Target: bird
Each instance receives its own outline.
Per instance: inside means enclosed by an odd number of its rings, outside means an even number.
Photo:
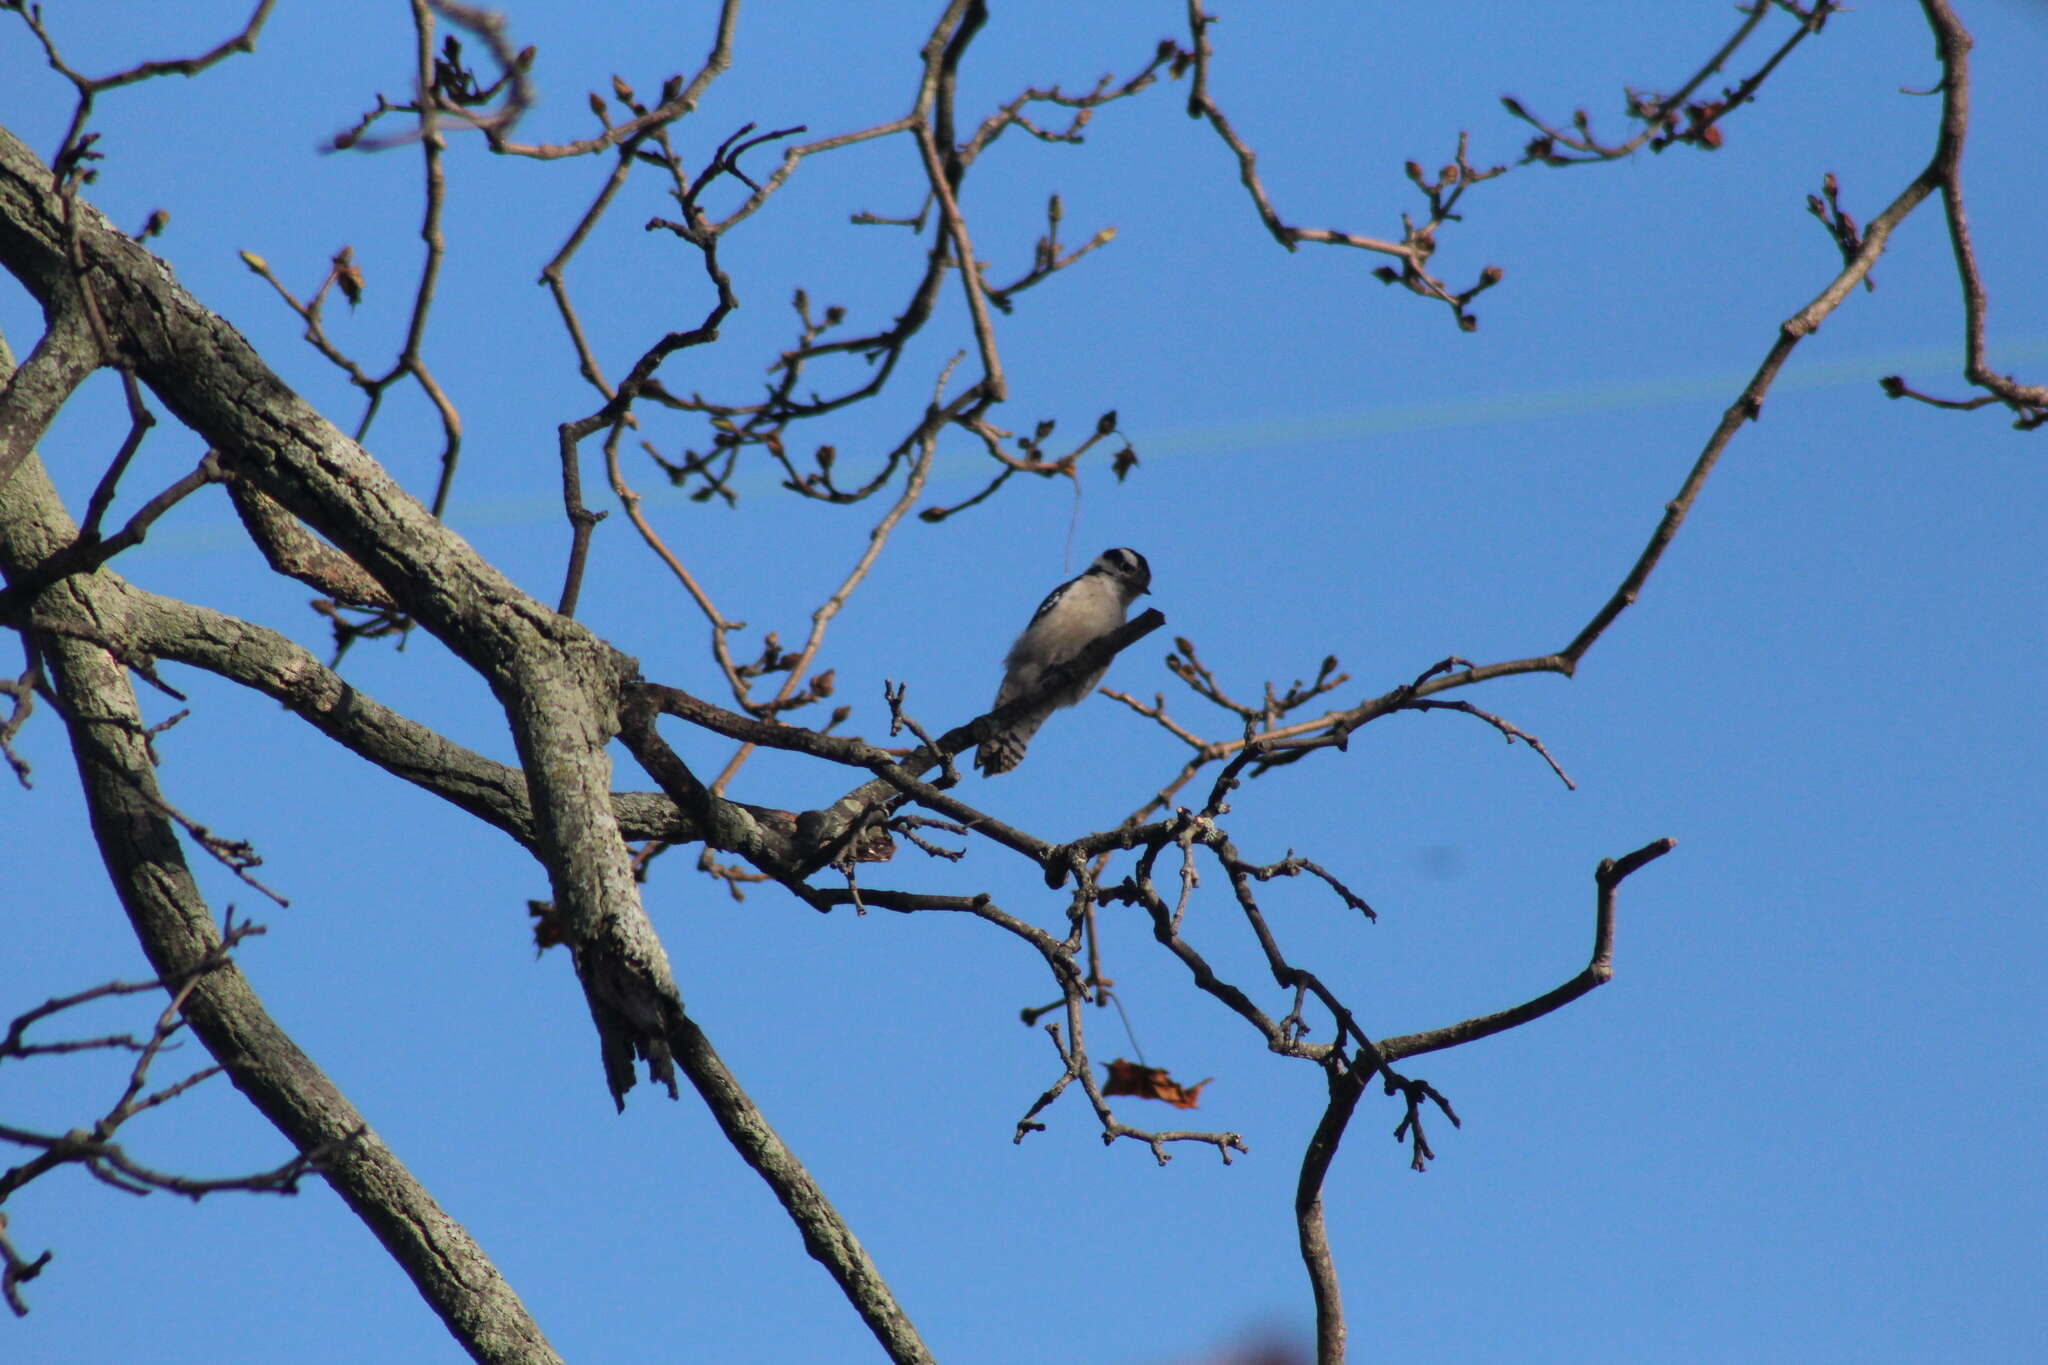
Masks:
[[[1135,550],[1119,547],[1104,551],[1081,574],[1050,592],[1009,650],[1004,662],[1004,675],[995,697],[995,709],[1037,690],[1054,668],[1071,662],[1096,641],[1123,625],[1131,602],[1150,591],[1151,573],[1146,559]],[[990,777],[1008,771],[1019,763],[1031,738],[1053,710],[1077,704],[1089,695],[1107,670],[1106,665],[1087,676],[1073,678],[1003,730],[983,741],[977,748],[974,765]]]

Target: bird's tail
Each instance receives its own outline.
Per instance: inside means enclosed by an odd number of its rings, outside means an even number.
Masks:
[[[974,765],[989,777],[1013,770],[1021,761],[1031,738],[1042,723],[1044,717],[1028,717],[981,743],[975,753]]]

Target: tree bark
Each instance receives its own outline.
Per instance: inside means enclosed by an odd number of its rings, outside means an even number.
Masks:
[[[278,1027],[233,961],[198,976],[182,1015],[234,1084],[301,1153],[321,1153],[317,1164],[329,1183],[379,1240],[472,1359],[497,1365],[560,1365],[558,1358],[518,1297],[466,1231],[439,1206],[313,1061]],[[154,970],[166,980],[181,979],[220,948],[221,936],[187,866],[147,751],[144,724],[123,665],[103,647],[58,632],[34,633],[74,753],[92,825],[109,877]],[[29,456],[0,487],[0,572],[17,582],[74,541],[77,533],[39,461]],[[109,600],[126,586],[105,571],[66,578],[42,590],[33,604],[36,615],[88,631],[122,606]]]
[[[510,722],[532,806],[534,843],[547,872],[598,1034],[608,1089],[622,1109],[637,1055],[675,1093],[667,1039],[682,1015],[666,954],[640,906],[625,843],[612,809],[606,741],[615,733],[618,690],[636,666],[573,621],[526,596],[391,480],[380,466],[279,379],[234,328],[179,287],[167,266],[80,199],[66,208],[49,169],[12,135],[0,129],[0,263],[24,283],[54,319],[71,317],[88,288],[117,363],[131,369],[174,414],[218,451],[223,467],[275,500],[364,568],[404,610],[488,682]],[[73,253],[84,264],[78,280],[72,278]]]

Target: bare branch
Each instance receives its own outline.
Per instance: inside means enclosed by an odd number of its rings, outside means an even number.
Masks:
[[[1430,215],[1420,226],[1404,214],[1401,240],[1374,238],[1331,229],[1297,227],[1282,221],[1256,171],[1256,154],[1235,129],[1208,90],[1213,51],[1207,33],[1217,20],[1206,12],[1200,0],[1186,0],[1191,49],[1174,57],[1174,71],[1192,67],[1193,77],[1187,105],[1189,117],[1206,120],[1238,161],[1240,179],[1269,234],[1290,252],[1302,243],[1346,247],[1399,259],[1400,270],[1384,268],[1374,273],[1385,283],[1400,283],[1416,294],[1446,303],[1461,331],[1474,331],[1479,323],[1468,307],[1470,301],[1499,282],[1503,273],[1497,266],[1487,266],[1473,286],[1458,292],[1428,272],[1427,265],[1436,248],[1435,234],[1441,225],[1458,217],[1454,209],[1468,187],[1503,174],[1505,167],[1477,168],[1467,160],[1467,137],[1460,133],[1455,159],[1431,182],[1414,161],[1407,164],[1408,176],[1430,203]]]
[[[1604,859],[1596,871],[1597,888],[1594,945],[1587,966],[1577,975],[1552,990],[1515,1007],[1424,1032],[1383,1039],[1377,1045],[1388,1062],[1458,1046],[1525,1024],[1567,1004],[1612,979],[1615,891],[1626,877],[1675,848],[1676,840],[1663,837],[1619,859]]]
[[[1526,146],[1523,162],[1557,166],[1592,164],[1626,158],[1646,146],[1655,153],[1680,142],[1712,151],[1724,141],[1718,125],[1728,114],[1750,102],[1767,77],[1805,39],[1820,32],[1830,16],[1844,7],[1835,0],[1815,0],[1810,10],[1782,0],[1753,0],[1747,8],[1737,6],[1744,18],[1731,36],[1673,94],[1666,96],[1626,90],[1627,113],[1644,126],[1634,136],[1615,144],[1603,143],[1591,130],[1591,120],[1583,109],[1574,113],[1571,132],[1532,114],[1514,97],[1503,97],[1502,104],[1510,114],[1536,128],[1539,135]],[[1793,15],[1798,26],[1754,73],[1733,87],[1724,89],[1716,101],[1692,102],[1692,96],[1735,55],[1774,9]]]
[[[1910,389],[1896,376],[1880,381],[1889,397],[1911,397],[1943,408],[1966,409],[1997,401],[2015,414],[2014,428],[2031,431],[2048,423],[2048,385],[2026,384],[1992,370],[1986,357],[1985,327],[1987,301],[1967,223],[1961,180],[1961,163],[1969,116],[1971,38],[1946,0],[1922,0],[1922,9],[1935,35],[1938,60],[1942,63],[1942,132],[1936,155],[1921,180],[1933,179],[1940,191],[1964,309],[1965,324],[1963,378],[1987,393],[1983,398],[1963,402],[1932,399]]]

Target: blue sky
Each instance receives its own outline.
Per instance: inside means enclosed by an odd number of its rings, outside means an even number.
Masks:
[[[1238,793],[1229,828],[1250,857],[1312,856],[1380,910],[1368,925],[1310,885],[1267,888],[1273,929],[1383,1036],[1439,1025],[1539,995],[1584,964],[1596,861],[1668,835],[1679,848],[1623,888],[1616,980],[1532,1027],[1411,1065],[1457,1104],[1464,1128],[1430,1127],[1438,1162],[1415,1176],[1376,1092],[1361,1107],[1326,1193],[1357,1359],[1625,1361],[2013,1360],[2039,1348],[2046,1301],[2043,1054],[2043,449],[2001,417],[1886,401],[1879,375],[1958,395],[1960,308],[1939,216],[1924,205],[1735,441],[1647,590],[1569,680],[1515,678],[1464,695],[1542,737],[1579,789],[1465,716],[1396,716]],[[1121,485],[1097,461],[1071,486],[1034,483],[934,527],[907,521],[825,645],[855,732],[881,738],[885,678],[929,727],[985,707],[1004,646],[1042,592],[1109,544],[1142,549],[1170,627],[1120,658],[1109,680],[1218,738],[1235,733],[1161,666],[1176,633],[1241,693],[1339,657],[1356,701],[1454,654],[1486,662],[1560,649],[1611,593],[1779,324],[1833,277],[1838,254],[1803,204],[1829,170],[1861,222],[1896,195],[1933,146],[1936,66],[1916,6],[1839,14],[1726,129],[1725,147],[1559,171],[1525,168],[1474,189],[1436,260],[1454,282],[1502,266],[1471,336],[1345,251],[1276,248],[1178,85],[1099,111],[1081,148],[1005,138],[973,171],[964,205],[997,276],[1021,269],[1055,190],[1071,241],[1113,224],[1117,239],[1000,319],[1012,427],[1080,432],[1113,407],[1144,463]],[[1104,1149],[1077,1094],[1020,1147],[1009,1133],[1057,1066],[1016,1012],[1052,995],[1030,950],[952,917],[817,914],[765,889],[734,904],[676,853],[645,895],[692,1013],[857,1230],[941,1360],[1186,1363],[1311,1323],[1288,1203],[1322,1087],[1196,993],[1134,918],[1104,918],[1105,962],[1148,1061],[1210,1084],[1191,1120],[1243,1133],[1252,1151],[1229,1167],[1190,1147],[1163,1171],[1135,1143]],[[241,961],[271,1009],[503,1269],[565,1358],[879,1359],[855,1318],[696,1102],[637,1089],[615,1117],[568,963],[532,955],[523,907],[547,882],[520,850],[217,680],[178,670],[193,714],[162,741],[166,790],[199,820],[256,844],[286,910],[199,864],[211,901],[268,924]],[[237,251],[256,251],[302,293],[347,242],[370,280],[362,307],[328,313],[338,343],[380,366],[396,346],[417,261],[415,156],[317,154],[379,92],[405,92],[406,17],[396,4],[350,16],[285,6],[250,58],[103,96],[98,204],[124,226],[169,209],[159,253],[344,428],[359,405]],[[1620,88],[1675,85],[1734,23],[1726,4],[1474,7],[1429,16],[1353,4],[1222,12],[1213,81],[1287,220],[1388,236],[1418,203],[1401,162],[1441,163],[1465,129],[1477,164],[1513,161],[1525,137],[1498,96],[1621,134]],[[457,1349],[333,1195],[135,1200],[66,1172],[8,1201],[14,1244],[57,1253],[0,1350],[20,1361],[450,1360]],[[610,163],[495,160],[460,140],[449,160],[451,261],[425,351],[468,432],[449,522],[534,595],[553,601],[565,556],[554,427],[593,407],[537,275]],[[814,160],[725,247],[741,302],[718,347],[671,361],[671,390],[743,391],[789,337],[795,287],[871,326],[894,314],[920,259],[899,229],[848,226],[848,213],[915,211],[915,155],[899,140]],[[2039,383],[2048,366],[2041,161],[2048,7],[1974,0],[1976,111],[1964,182],[1988,289],[1993,366]],[[0,796],[7,908],[0,1016],[144,966],[90,848],[60,731],[45,711],[20,739],[38,783]],[[902,113],[934,5],[788,5],[743,14],[735,65],[676,138],[698,157],[743,122],[835,132]],[[863,545],[872,513],[795,505],[757,468],[736,509],[687,502],[643,464],[628,473],[726,613],[789,639]],[[1178,767],[1176,741],[1100,698],[1049,722],[1021,770],[964,798],[1055,840],[1115,822]],[[702,56],[705,6],[509,6],[514,41],[540,47],[534,137],[580,136],[614,70],[645,91]],[[979,113],[1026,86],[1129,71],[1182,22],[1179,5],[1000,11],[962,74],[962,107]],[[652,180],[629,192],[570,279],[611,370],[705,306],[696,262],[638,224],[664,209]],[[219,497],[185,503],[117,567],[146,587],[219,605],[325,649],[305,588],[268,578]],[[602,526],[581,616],[657,679],[717,697],[700,617],[615,516]],[[422,635],[402,653],[362,644],[344,671],[369,694],[496,757],[512,748],[486,690]],[[283,1142],[222,1085],[132,1125],[124,1140],[153,1165],[218,1173],[278,1163]],[[91,72],[204,45],[240,21],[239,5],[47,7],[68,56]],[[952,296],[883,399],[812,433],[864,468],[914,420],[968,324]],[[0,1122],[72,1127],[119,1092],[119,1064],[78,1059],[0,1069]],[[1016,860],[980,848],[958,867],[901,856],[869,884],[992,894],[1016,915],[1055,926],[1065,903]],[[70,107],[20,27],[0,27],[0,122],[48,155]],[[119,393],[103,375],[43,446],[59,486],[80,506],[119,435]],[[430,493],[438,439],[424,402],[398,395],[367,445],[408,488]],[[1194,897],[1190,931],[1226,975],[1264,980],[1220,873]],[[733,783],[736,797],[799,808],[843,790],[841,772],[762,754]],[[187,469],[202,447],[166,424],[126,484],[137,499]],[[949,436],[925,501],[957,502],[987,477],[985,456]],[[15,285],[0,286],[0,330],[25,354],[38,316]],[[1097,1059],[1132,1052],[1113,1011],[1089,1015]],[[685,757],[715,768],[723,744],[675,730]],[[695,434],[654,420],[643,434],[671,452]],[[80,1027],[142,1027],[134,1006]]]

